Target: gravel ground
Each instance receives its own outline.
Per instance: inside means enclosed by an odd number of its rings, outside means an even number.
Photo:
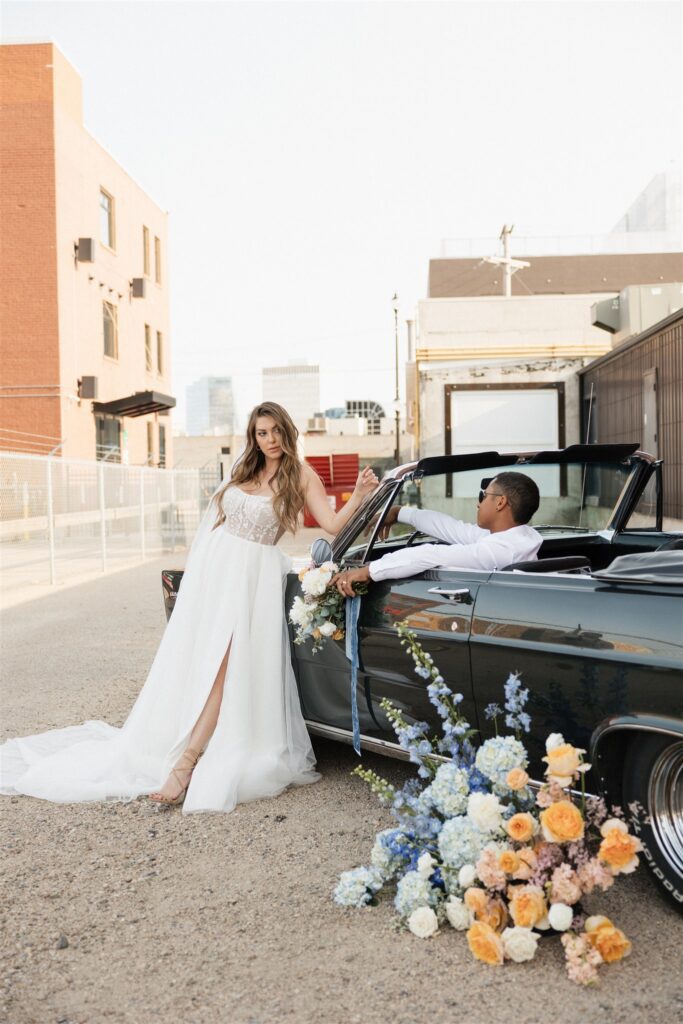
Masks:
[[[240,807],[233,814],[184,816],[176,809],[160,810],[145,803],[58,805],[23,797],[0,800],[3,871],[0,892],[2,935],[2,981],[0,1019],[15,1024],[177,1024],[276,1024],[338,1024],[484,1022],[510,1015],[517,1022],[645,1022],[683,1019],[682,920],[659,899],[643,871],[587,906],[613,917],[635,942],[631,958],[603,971],[598,989],[581,991],[565,978],[558,939],[546,940],[533,963],[494,969],[472,961],[463,936],[447,928],[428,942],[396,929],[389,899],[361,911],[338,908],[329,897],[339,871],[366,861],[374,832],[391,822],[361,781],[348,775],[357,759],[349,747],[315,740],[322,782]],[[159,578],[160,560],[6,610],[3,616],[2,737],[20,735],[98,717],[120,725],[143,681],[163,627]],[[366,755],[363,762],[399,782],[411,771],[409,765]]]

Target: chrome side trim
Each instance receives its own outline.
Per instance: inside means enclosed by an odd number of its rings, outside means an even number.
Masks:
[[[401,760],[409,761],[408,753],[396,743],[368,736],[361,734],[361,747],[366,750]],[[338,727],[331,726],[309,720],[305,720],[306,727],[310,733],[326,738],[352,745],[353,737],[351,732]],[[529,785],[533,790],[540,789],[542,783],[530,778]],[[435,758],[444,763],[450,763],[451,758],[441,755],[434,755]],[[577,796],[581,796],[580,791],[575,791]]]

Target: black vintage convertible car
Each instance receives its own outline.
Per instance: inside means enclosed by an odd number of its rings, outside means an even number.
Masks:
[[[544,537],[538,560],[491,571],[436,569],[412,577],[372,584],[360,607],[358,697],[362,748],[398,757],[405,756],[379,703],[389,696],[408,720],[427,720],[439,731],[438,717],[396,634],[395,624],[406,620],[452,687],[464,695],[463,710],[483,740],[493,733],[482,709],[500,699],[508,673],[518,671],[530,693],[531,735],[526,739],[535,778],[541,779],[545,736],[560,731],[567,741],[590,751],[589,788],[625,809],[638,802],[650,817],[632,820],[646,851],[645,857],[665,894],[683,910],[683,534],[662,531],[662,464],[630,444],[618,445],[576,445],[563,450],[513,454],[492,452],[427,458],[390,472],[330,546],[316,541],[316,557],[358,566],[402,547],[435,541],[398,522],[380,539],[384,514],[393,504],[411,504],[474,521],[478,490],[504,469],[512,467],[531,476],[539,486],[542,501],[532,524]],[[350,670],[342,642],[329,642],[314,656],[309,644],[291,647],[304,715],[310,733],[351,743]],[[182,574],[162,573],[168,615]],[[291,573],[287,584],[287,608],[299,590],[298,575]]]

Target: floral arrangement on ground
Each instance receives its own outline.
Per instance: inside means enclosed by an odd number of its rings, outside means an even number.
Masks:
[[[299,645],[310,639],[312,643],[312,652],[315,653],[321,649],[326,639],[341,640],[345,638],[345,604],[346,600],[330,582],[333,576],[339,571],[339,567],[331,560],[318,566],[312,564],[302,569],[299,574],[299,579],[304,596],[295,596],[289,613],[289,620],[295,627],[294,643]],[[356,594],[361,595],[368,592],[367,584],[355,583],[354,588]]]
[[[452,692],[412,631],[403,622],[397,626],[403,644],[412,655],[416,673],[428,681],[428,695],[442,722],[442,736],[430,736],[427,722],[408,723],[398,708],[385,698],[381,705],[411,761],[417,765],[417,776],[398,789],[372,771],[359,766],[353,771],[369,784],[383,806],[389,807],[398,826],[377,833],[368,865],[342,873],[333,895],[337,904],[354,908],[376,903],[379,890],[395,882],[394,905],[402,923],[421,939],[434,936],[445,922],[465,934],[473,957],[490,965],[533,960],[541,935],[560,933],[569,978],[585,986],[596,983],[600,966],[620,960],[631,952],[631,942],[605,915],[586,915],[580,901],[591,893],[610,889],[618,876],[636,870],[641,842],[629,832],[619,808],[608,811],[603,799],[586,795],[584,751],[567,743],[559,733],[547,737],[545,782],[536,793],[529,784],[527,752],[521,738],[531,725],[525,709],[529,695],[516,674],[505,682],[505,709],[490,704],[485,713],[495,724],[495,736],[475,747],[474,731],[459,710],[463,696]],[[499,735],[498,722],[503,719],[511,734]]]

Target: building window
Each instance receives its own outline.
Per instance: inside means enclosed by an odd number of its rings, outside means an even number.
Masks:
[[[104,355],[113,359],[118,359],[117,308],[106,300],[103,304],[103,322],[104,344]]]
[[[145,226],[143,226],[143,272],[144,276],[148,277],[150,273],[150,236],[149,229]]]
[[[159,467],[165,468],[166,464],[166,427],[159,423]]]
[[[153,464],[154,458],[154,446],[153,427],[153,423],[148,421],[147,424],[147,464],[149,465]]]
[[[160,284],[162,279],[161,270],[161,246],[160,239],[155,236],[154,241],[155,272],[155,279],[156,283]]]
[[[111,249],[115,249],[114,198],[103,189],[100,189],[100,239],[103,244]]]
[[[96,428],[96,459],[117,462],[121,462],[120,434],[121,430],[120,419],[97,414],[95,418]]]
[[[157,350],[157,369],[159,375],[163,376],[164,372],[164,363],[163,340],[162,332],[158,331],[156,332]]]
[[[152,373],[153,367],[152,336],[151,328],[148,324],[144,324],[145,348],[145,370]]]

